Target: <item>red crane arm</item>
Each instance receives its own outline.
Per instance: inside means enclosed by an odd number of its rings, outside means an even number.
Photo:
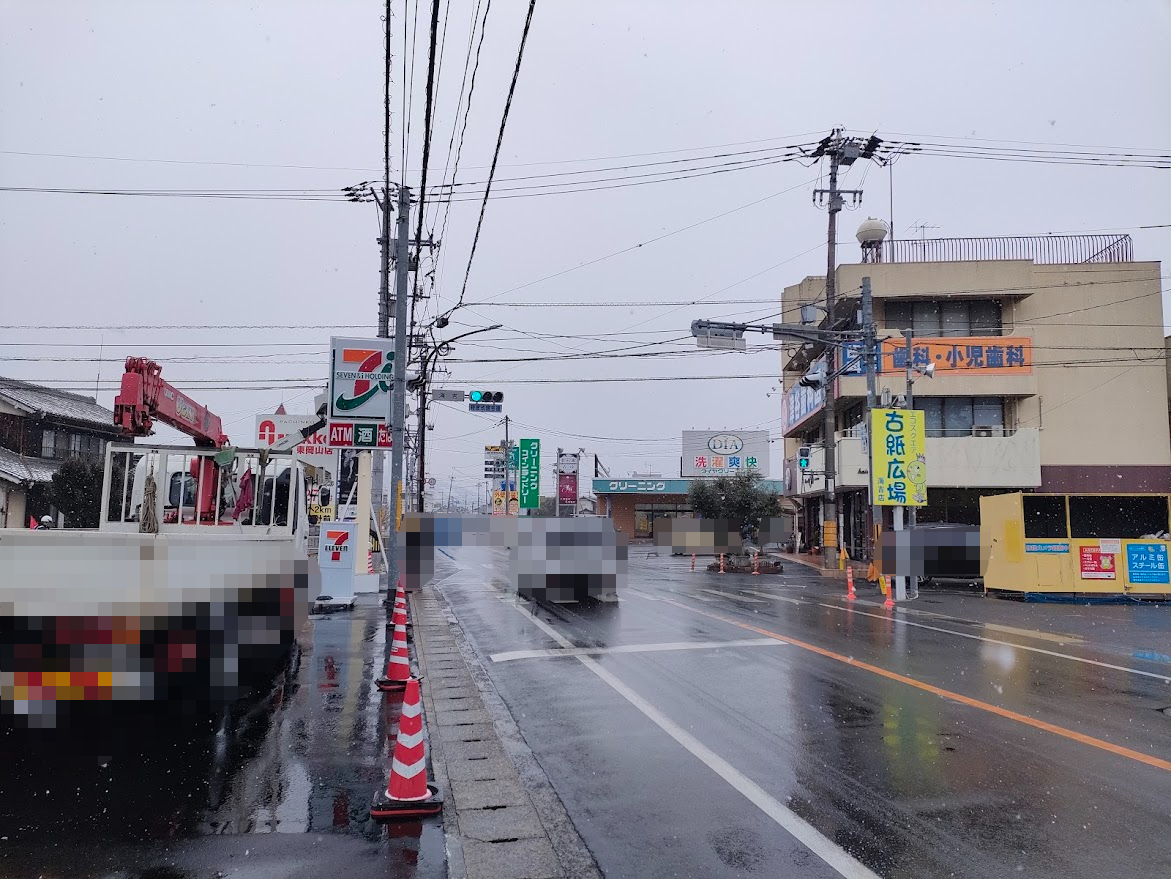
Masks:
[[[155,420],[164,423],[192,437],[197,446],[218,448],[227,445],[228,437],[224,434],[220,417],[195,402],[161,378],[161,366],[150,359],[131,357],[126,360],[120,391],[114,402],[114,422],[124,434],[137,437],[152,435]]]

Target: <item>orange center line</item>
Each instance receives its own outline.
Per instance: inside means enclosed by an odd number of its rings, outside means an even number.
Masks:
[[[1019,713],[990,703],[937,687],[915,679],[785,635],[690,606],[669,598],[660,600],[699,615],[727,623],[758,634],[775,639],[822,656],[916,688],[923,691],[1074,741],[1100,749],[1150,766],[1171,772],[1171,761],[1140,752]]]

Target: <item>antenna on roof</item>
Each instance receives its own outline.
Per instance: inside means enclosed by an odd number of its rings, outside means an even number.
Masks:
[[[100,340],[100,347],[97,368],[97,374],[95,382],[95,394],[94,401],[97,402],[99,392],[102,358],[104,350],[104,334],[102,334]]]

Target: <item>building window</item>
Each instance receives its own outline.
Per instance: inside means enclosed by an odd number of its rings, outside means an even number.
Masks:
[[[57,455],[55,446],[56,438],[55,431],[48,429],[42,431],[42,438],[41,457],[46,458],[53,458]]]
[[[943,337],[998,336],[1002,334],[1002,319],[1001,304],[997,299],[939,299],[890,300],[884,303],[884,323],[886,327],[902,330],[910,329],[915,338]]]
[[[971,436],[982,432],[982,428],[988,428],[993,435],[1004,435],[1004,400],[997,397],[917,397],[914,402],[916,409],[924,412],[925,432],[928,437]]]
[[[83,441],[85,438],[80,434],[69,434],[69,457],[73,458],[81,456],[83,451]]]

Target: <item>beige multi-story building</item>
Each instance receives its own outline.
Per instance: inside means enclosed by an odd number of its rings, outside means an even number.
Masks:
[[[919,510],[918,521],[979,524],[979,496],[1003,491],[1084,492],[1171,492],[1171,445],[1165,401],[1169,398],[1159,262],[1135,262],[1129,236],[1083,236],[885,241],[863,245],[863,263],[841,265],[837,271],[836,328],[859,328],[861,278],[869,276],[882,354],[877,387],[898,398],[905,394],[905,329],[910,331],[912,365],[934,367],[932,377],[918,376],[913,385],[913,408],[924,410],[927,436],[928,506]],[[798,386],[798,379],[827,355],[819,345],[791,346],[784,350],[782,421],[786,444],[784,490],[802,506],[798,523],[807,546],[819,544],[824,486],[824,393]],[[855,559],[870,557],[869,471],[865,445],[866,380],[860,366],[836,380],[837,501],[840,541]],[[797,324],[801,305],[824,302],[825,277],[812,277],[783,290],[782,320]],[[795,455],[802,444],[812,448],[811,466],[800,470]]]

